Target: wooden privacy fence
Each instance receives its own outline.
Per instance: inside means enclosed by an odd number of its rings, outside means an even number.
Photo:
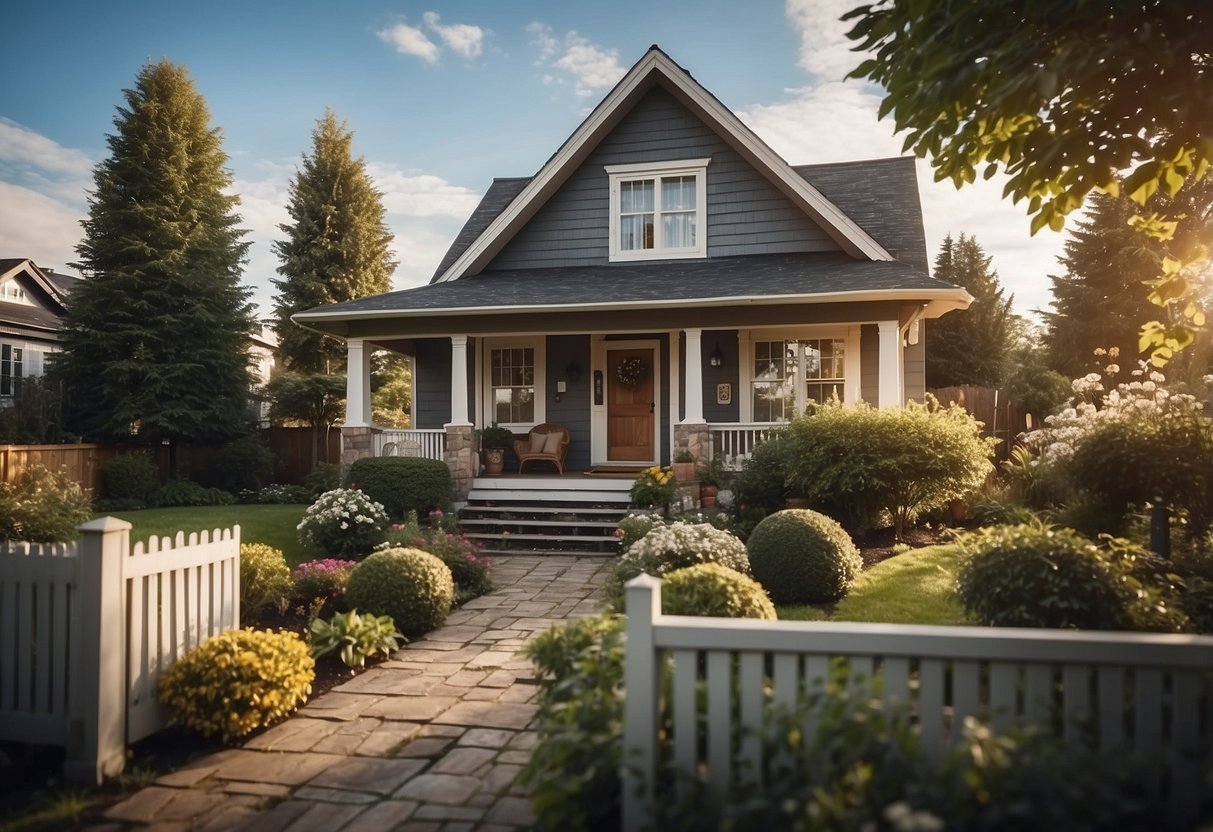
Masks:
[[[166,726],[167,715],[155,699],[159,677],[177,658],[209,637],[239,626],[239,525],[226,530],[164,538],[129,546],[130,523],[108,516],[82,525],[79,544],[0,543],[0,739],[67,747],[65,774],[73,782],[96,783],[123,770],[126,746]]]
[[[794,709],[799,698],[827,679],[833,660],[845,659],[852,676],[882,678],[884,698],[908,703],[925,750],[937,756],[961,739],[966,716],[985,718],[998,730],[1029,724],[1058,732],[1066,743],[1091,742],[1083,727],[1093,726],[1095,748],[1110,754],[1136,753],[1159,763],[1160,781],[1175,815],[1170,821],[1180,826],[1191,817],[1201,796],[1203,770],[1213,759],[1213,637],[1127,633],[769,621],[661,615],[661,581],[645,574],[628,582],[624,736],[624,830],[650,829],[658,765],[672,765],[676,776],[698,777],[703,770],[714,791],[750,783],[764,771],[759,733],[770,704]],[[673,724],[667,746],[660,739],[662,701],[668,702]]]
[[[1019,435],[1027,430],[1027,415],[1018,408],[1003,389],[966,385],[933,389],[928,391],[944,405],[954,402],[963,407],[979,421],[983,423],[983,434],[1000,440],[994,454],[999,461],[1007,459]]]

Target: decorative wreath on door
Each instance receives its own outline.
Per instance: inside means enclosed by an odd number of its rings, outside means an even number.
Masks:
[[[615,376],[618,383],[627,390],[633,391],[638,389],[648,372],[648,368],[641,357],[632,357],[623,359],[616,367]]]

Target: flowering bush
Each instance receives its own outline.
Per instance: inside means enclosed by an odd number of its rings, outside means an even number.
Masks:
[[[481,553],[481,547],[465,536],[454,531],[454,516],[435,509],[428,515],[429,527],[420,526],[416,512],[410,512],[404,524],[394,524],[388,529],[387,542],[379,548],[414,548],[430,553],[443,561],[451,571],[455,586],[455,601],[457,605],[488,592],[494,587],[490,575],[493,566],[491,558]]]
[[[676,523],[656,526],[624,552],[616,561],[607,585],[607,596],[616,607],[622,609],[623,584],[643,572],[659,577],[673,570],[703,563],[716,563],[748,576],[751,570],[745,546],[736,536],[705,523]]]
[[[322,607],[339,607],[343,599],[350,572],[357,565],[357,561],[328,558],[301,563],[292,571],[295,599],[307,605],[322,598]]]
[[[244,629],[224,632],[209,639],[183,656],[159,679],[159,700],[174,711],[174,719],[208,737],[219,736],[223,742],[228,743],[289,714],[305,701],[314,679],[314,661],[306,644],[294,633]]]
[[[388,517],[382,505],[373,501],[362,492],[355,489],[334,489],[323,494],[307,508],[298,527],[301,544],[318,546],[326,553],[340,555],[365,555],[384,540]]]
[[[621,519],[615,531],[615,535],[619,542],[619,552],[623,553],[657,526],[663,524],[662,518],[650,513],[630,513]]]
[[[630,490],[630,495],[633,505],[644,506],[667,504],[672,502],[677,492],[677,482],[671,467],[654,466],[645,470],[636,480]]]
[[[13,483],[0,483],[0,540],[35,542],[66,542],[78,537],[77,527],[92,517],[90,492],[68,477],[64,471],[52,472],[40,465],[34,465],[22,472]]]

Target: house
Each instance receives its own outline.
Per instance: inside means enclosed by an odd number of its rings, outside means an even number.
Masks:
[[[436,433],[456,481],[457,500],[469,493],[476,470],[474,428],[498,423],[521,435],[542,422],[560,423],[571,433],[566,467],[573,471],[667,463],[681,450],[737,462],[766,431],[812,401],[830,397],[894,407],[924,394],[924,321],[970,304],[964,289],[930,278],[913,158],[792,167],[681,67],[654,45],[534,176],[495,180],[426,286],[309,310],[293,317],[298,324],[346,340],[349,372],[343,460],[365,456],[410,432],[385,433],[371,423],[369,397],[370,354],[385,348],[412,356],[415,364],[414,442]]]
[[[0,259],[0,406],[11,402],[20,378],[41,377],[45,372],[47,354],[59,351],[61,331],[67,303],[78,278],[40,267],[28,258]]]

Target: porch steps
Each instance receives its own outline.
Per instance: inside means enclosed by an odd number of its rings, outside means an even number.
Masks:
[[[619,520],[627,514],[631,479],[593,478],[571,474],[564,476],[509,476],[476,478],[466,504],[459,512],[462,534],[482,545],[487,554],[566,554],[614,556],[618,550],[614,532]]]

